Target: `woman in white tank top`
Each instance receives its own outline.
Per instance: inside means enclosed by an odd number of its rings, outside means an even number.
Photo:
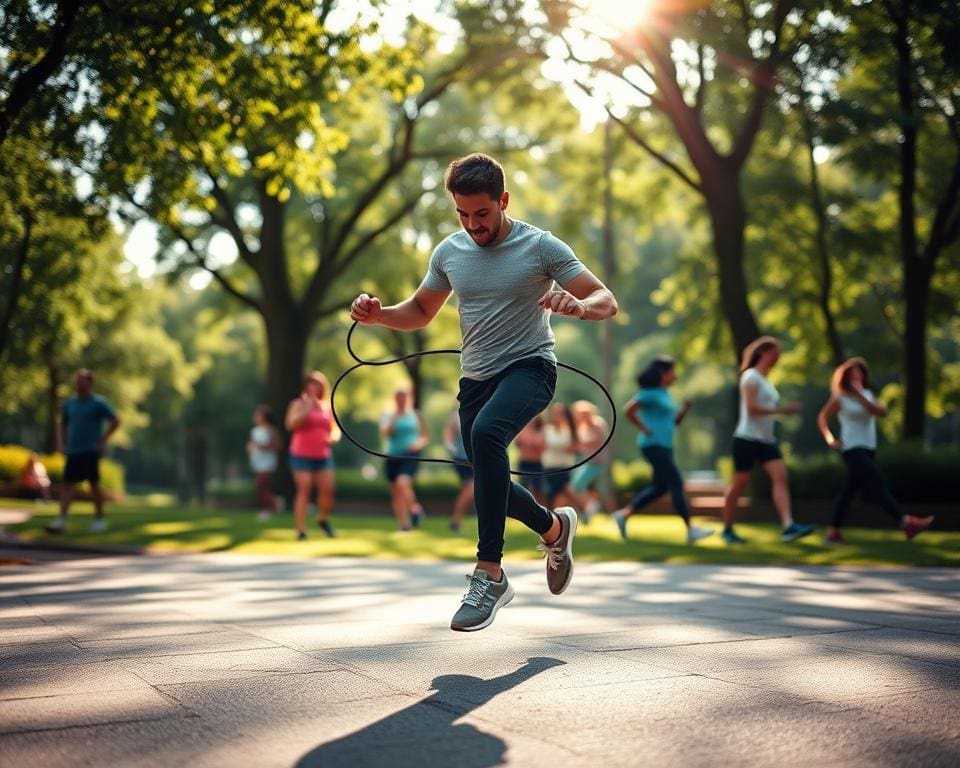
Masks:
[[[781,343],[778,339],[764,335],[744,348],[740,370],[740,414],[733,441],[734,476],[724,495],[722,539],[729,544],[738,544],[746,542],[733,528],[737,503],[751,476],[753,467],[759,463],[770,478],[772,499],[782,526],[781,541],[789,542],[812,533],[815,527],[811,525],[796,523],[792,516],[787,470],[775,439],[774,428],[777,415],[800,413],[801,405],[797,402],[779,406],[779,393],[767,379],[767,375],[779,359]]]
[[[905,514],[889,489],[875,461],[875,452],[877,444],[876,417],[887,415],[887,409],[876,400],[870,388],[870,372],[864,358],[855,357],[848,360],[836,368],[831,379],[831,396],[818,415],[817,423],[827,445],[840,452],[847,468],[844,484],[834,501],[831,525],[828,529],[826,541],[833,544],[848,543],[840,530],[847,510],[857,490],[861,491],[864,497],[879,504],[910,539],[933,522],[933,516],[923,518]],[[840,439],[836,438],[830,430],[829,421],[835,415],[840,423]]]

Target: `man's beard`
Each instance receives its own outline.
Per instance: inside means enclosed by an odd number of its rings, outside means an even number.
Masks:
[[[503,219],[502,216],[495,229],[490,231],[486,239],[482,242],[478,242],[474,234],[470,233],[477,245],[481,247],[487,247],[496,241],[502,228]]]

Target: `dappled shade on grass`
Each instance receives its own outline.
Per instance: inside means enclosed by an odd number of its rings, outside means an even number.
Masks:
[[[386,512],[382,515],[333,514],[337,537],[330,540],[311,523],[308,541],[296,542],[291,515],[279,515],[266,522],[259,522],[253,510],[213,510],[199,506],[159,505],[156,499],[135,499],[108,507],[109,530],[101,535],[86,532],[92,515],[89,504],[78,504],[70,515],[68,533],[53,537],[42,530],[57,512],[53,505],[37,505],[30,520],[8,527],[11,533],[29,540],[46,540],[87,546],[148,549],[152,551],[204,552],[223,551],[290,557],[319,557],[342,556],[427,560],[449,559],[470,561],[476,556],[476,520],[469,517],[460,535],[449,530],[447,516],[431,514],[419,530],[401,534]],[[630,541],[621,541],[611,517],[600,514],[577,531],[575,554],[581,560],[689,563],[917,566],[960,566],[960,532],[927,531],[910,543],[894,529],[847,529],[849,547],[824,546],[821,531],[808,538],[789,544],[779,542],[779,528],[773,524],[738,524],[738,530],[750,543],[730,548],[715,535],[694,546],[686,545],[683,524],[673,515],[637,515],[630,519]],[[508,521],[505,559],[537,559],[536,536],[515,521]],[[697,522],[720,529],[717,520],[706,518]],[[4,500],[4,506],[17,505],[11,500]]]

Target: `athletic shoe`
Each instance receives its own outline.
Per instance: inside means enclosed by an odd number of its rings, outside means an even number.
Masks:
[[[328,521],[318,521],[318,525],[324,532],[327,536],[331,538],[335,537],[335,533],[332,527]]]
[[[825,543],[833,545],[848,545],[848,542],[840,531],[828,533],[825,537]]]
[[[306,532],[302,531],[298,531],[296,536],[296,540],[299,541],[303,541],[307,540],[307,536]]]
[[[549,545],[542,541],[537,547],[546,557],[546,572],[548,586],[552,594],[559,595],[567,588],[572,577],[574,561],[572,551],[573,542],[578,522],[576,511],[571,507],[562,507],[553,511],[559,519],[561,531],[559,537],[554,543]]]
[[[416,510],[412,510],[410,514],[410,520],[412,528],[418,528],[420,525],[424,516],[422,508]]]
[[[739,536],[732,527],[730,528],[725,528],[722,532],[721,536],[725,543],[730,544],[743,544],[747,543],[747,540]]]
[[[912,515],[905,515],[903,529],[907,539],[909,540],[913,538],[919,533],[928,527],[934,520],[934,516],[920,517]]]
[[[459,533],[461,530],[461,524],[455,521],[451,520],[449,524],[450,529],[452,532]]]
[[[626,540],[628,539],[626,526],[627,518],[622,510],[618,510],[613,513],[613,517],[622,539]]]
[[[710,528],[700,527],[693,525],[688,527],[687,538],[687,543],[691,545],[714,534],[715,530]]]
[[[457,631],[476,631],[489,626],[493,621],[498,610],[509,603],[513,598],[515,593],[504,572],[500,582],[493,581],[487,572],[477,568],[471,575],[467,576],[468,588],[461,605],[451,620],[451,629]]]
[[[66,516],[61,515],[56,518],[44,526],[45,532],[58,534],[64,532],[66,528]]]
[[[794,522],[782,531],[781,540],[784,543],[790,542],[810,534],[815,530],[815,526],[808,524],[801,524]]]
[[[105,519],[101,517],[93,519],[95,520],[90,524],[88,528],[88,532],[93,533],[102,533],[106,531],[108,527],[108,525]]]
[[[272,515],[268,510],[261,510],[257,516],[257,520],[261,522],[265,522],[270,520]]]

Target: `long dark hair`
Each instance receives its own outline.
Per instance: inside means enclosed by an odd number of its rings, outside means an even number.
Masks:
[[[668,371],[672,370],[675,366],[675,361],[672,357],[665,355],[657,355],[636,378],[637,382],[640,388],[645,389],[654,388],[662,386],[662,376]]]

